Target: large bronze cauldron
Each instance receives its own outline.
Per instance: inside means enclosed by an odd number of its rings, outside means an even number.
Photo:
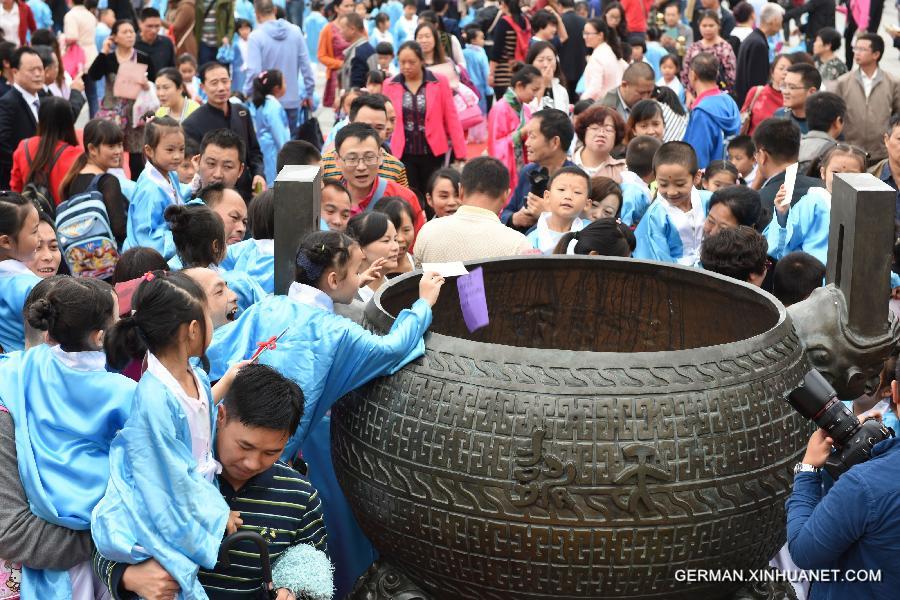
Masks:
[[[782,305],[754,287],[698,270],[627,260],[559,256],[482,261],[491,325],[471,335],[463,322],[454,283],[445,284],[422,359],[355,392],[333,410],[333,454],[340,481],[363,528],[382,555],[436,599],[717,598],[729,596],[739,584],[680,582],[679,569],[761,569],[784,542],[784,504],[791,488],[791,470],[813,429],[782,399],[808,369],[802,346]],[[418,275],[410,274],[388,283],[366,308],[366,319],[377,331],[388,331],[394,316],[417,297]]]

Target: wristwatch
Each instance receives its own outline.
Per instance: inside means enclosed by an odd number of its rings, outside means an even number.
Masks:
[[[820,467],[816,467],[812,465],[799,462],[794,466],[794,474],[802,472],[807,472],[818,473],[821,469]]]

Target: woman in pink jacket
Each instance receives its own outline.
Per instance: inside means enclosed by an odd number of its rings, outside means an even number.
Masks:
[[[519,171],[528,162],[525,153],[523,129],[531,115],[529,104],[543,87],[543,75],[536,67],[519,63],[514,69],[510,84],[503,97],[494,103],[488,115],[488,135],[487,150],[489,155],[498,159],[506,165],[510,174],[510,188],[515,190]]]
[[[410,187],[419,195],[421,201],[427,188],[427,182],[432,173],[443,167],[449,151],[458,162],[466,159],[466,142],[447,78],[425,68],[424,54],[419,44],[411,40],[401,45],[397,54],[400,74],[385,82],[382,91],[391,101],[398,113],[399,121],[391,140],[392,153],[405,164]]]

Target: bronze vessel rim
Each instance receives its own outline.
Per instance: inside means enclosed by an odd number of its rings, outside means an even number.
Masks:
[[[633,363],[634,359],[653,357],[657,363],[683,364],[696,361],[696,352],[717,353],[721,356],[737,356],[746,353],[743,349],[748,342],[759,348],[766,348],[785,337],[785,327],[793,329],[787,310],[773,295],[749,283],[698,268],[664,262],[614,257],[571,255],[532,256],[527,255],[476,260],[462,263],[470,270],[479,266],[500,265],[515,265],[536,261],[556,261],[600,266],[606,264],[621,266],[637,266],[638,270],[663,269],[679,272],[687,278],[719,282],[742,289],[742,293],[754,296],[762,304],[766,304],[778,314],[777,321],[768,329],[752,336],[719,344],[672,350],[625,352],[574,350],[556,348],[552,351],[560,354],[571,364],[597,366],[596,360],[602,360],[605,365],[622,362]],[[497,352],[515,349],[519,357],[545,361],[547,349],[535,347],[483,342],[428,330],[425,337],[426,348],[430,350],[453,350],[464,344],[466,349],[482,357],[497,356]],[[397,287],[421,276],[422,270],[414,270],[391,279],[376,292],[365,308],[366,318],[383,331],[388,331],[395,318],[383,307],[382,298]]]

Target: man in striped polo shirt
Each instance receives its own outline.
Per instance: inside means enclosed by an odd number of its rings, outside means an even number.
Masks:
[[[360,123],[367,124],[373,127],[379,135],[383,143],[389,142],[392,130],[389,126],[388,120],[387,101],[386,97],[379,94],[363,94],[355,99],[351,104],[348,123]],[[408,187],[408,181],[404,164],[389,152],[387,148],[382,148],[383,161],[378,171],[379,177],[395,182],[404,187]],[[342,172],[336,162],[336,153],[333,149],[322,154],[321,165],[323,173],[323,179],[342,179]]]
[[[222,471],[217,477],[220,490],[232,511],[239,512],[242,523],[238,529],[258,532],[268,543],[269,554],[273,564],[292,546],[306,543],[326,552],[327,537],[318,494],[308,481],[295,470],[278,460],[287,442],[296,430],[302,416],[304,398],[299,386],[270,367],[259,364],[248,364],[238,372],[230,389],[218,409],[216,440],[216,459],[222,463]],[[253,599],[262,582],[261,562],[258,548],[250,542],[241,542],[230,551],[231,567],[223,568],[219,563],[213,571],[200,570],[198,579],[212,600]],[[154,559],[133,566],[109,561],[94,552],[94,570],[117,599],[141,597],[174,597],[178,585]],[[287,600],[295,598],[287,589],[279,589],[277,600]]]

